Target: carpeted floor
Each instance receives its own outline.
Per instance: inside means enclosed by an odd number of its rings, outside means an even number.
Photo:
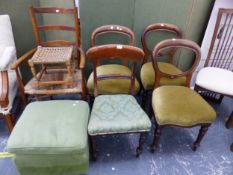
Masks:
[[[225,121],[231,112],[233,104],[232,100],[225,97],[221,105],[213,104],[218,114],[217,118],[208,131],[202,142],[201,147],[195,152],[192,151],[190,147],[197,135],[199,128],[187,129],[168,128],[164,130],[160,140],[159,149],[153,154],[149,152],[148,147],[152,140],[152,132],[150,133],[144,148],[144,151],[140,158],[135,158],[135,151],[138,141],[138,135],[134,134],[129,135],[113,136],[100,137],[97,139],[98,153],[98,158],[96,162],[91,162],[88,175],[167,175],[233,175],[233,152],[229,150],[230,145],[233,141],[233,128],[229,130],[225,128]],[[18,175],[17,171],[11,159],[7,158],[8,159],[0,159],[0,175]],[[4,121],[0,119],[0,151],[4,151],[7,141],[9,135],[8,134]]]

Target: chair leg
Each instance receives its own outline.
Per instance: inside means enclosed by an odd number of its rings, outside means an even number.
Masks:
[[[230,149],[233,153],[233,142],[230,147]]]
[[[95,161],[96,161],[97,157],[96,148],[96,137],[94,136],[90,136],[91,150],[92,155],[91,153],[92,157],[92,160]]]
[[[208,128],[210,125],[211,124],[207,125],[202,125],[199,131],[199,133],[196,140],[193,144],[192,149],[194,151],[196,151],[197,147],[201,146],[200,145],[200,141],[201,142],[208,129]]]
[[[148,133],[141,133],[140,136],[139,141],[139,145],[136,150],[136,157],[138,158],[142,152],[143,150],[143,146],[146,140],[147,136]]]
[[[233,125],[233,110],[232,112],[226,123],[226,128],[228,128],[228,129],[232,127]]]
[[[7,125],[9,132],[10,134],[12,132],[14,125],[13,124],[12,117],[9,113],[8,115],[3,115],[3,117]]]
[[[141,106],[144,110],[145,109],[147,96],[147,91],[143,89],[142,90],[142,95]]]
[[[150,147],[150,151],[153,153],[154,153],[156,148],[157,148],[161,134],[162,130],[163,127],[159,125],[157,125],[154,132],[154,136],[153,141]]]

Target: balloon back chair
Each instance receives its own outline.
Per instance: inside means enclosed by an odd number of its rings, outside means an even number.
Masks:
[[[105,25],[95,29],[93,33],[91,38],[92,42],[92,46],[96,46],[97,44],[97,39],[100,37],[108,36],[108,34],[119,34],[118,35],[127,39],[127,43],[123,43],[129,45],[134,45],[135,38],[134,34],[131,29],[128,28],[123,26],[117,25]],[[99,89],[98,89],[101,94],[115,94],[119,93],[123,94],[127,94],[130,86],[129,82],[124,79],[118,77],[118,78],[112,76],[110,79],[101,80],[98,84]],[[131,73],[128,60],[121,60],[122,64],[109,64],[101,65],[100,65],[99,61],[98,63],[97,72],[99,76],[103,76],[111,74],[120,75],[131,75]],[[94,91],[93,76],[93,72],[92,72],[89,77],[87,82],[87,86],[89,93],[89,94],[93,95]],[[139,82],[136,78],[135,81],[135,90],[137,93],[140,89],[140,85]]]
[[[180,28],[175,25],[166,23],[157,23],[147,26],[144,30],[141,39],[142,44],[144,52],[145,52],[145,60],[140,72],[140,76],[142,84],[143,90],[142,106],[143,108],[145,104],[148,97],[148,93],[152,91],[154,86],[154,80],[157,75],[154,71],[153,66],[151,61],[152,57],[152,52],[149,48],[149,44],[147,40],[147,37],[149,40],[149,35],[152,33],[160,33],[165,36],[164,37],[168,38],[172,37],[177,38],[182,38],[182,32]],[[175,49],[171,49],[166,52],[162,53],[159,54],[160,57],[166,56],[168,57],[167,62],[158,62],[158,65],[161,70],[168,73],[173,73],[177,74],[183,72],[174,64],[173,60],[174,54],[175,56],[176,51]],[[169,79],[165,77],[161,80],[160,84],[163,85],[184,85],[185,83],[185,79],[184,77],[180,77],[176,79]]]
[[[154,47],[153,54],[153,65],[156,75],[153,93],[152,96],[152,105],[157,126],[154,132],[154,137],[153,142],[151,146],[151,151],[154,152],[159,140],[162,130],[166,127],[175,127],[188,128],[197,126],[201,126],[198,136],[196,140],[193,145],[193,150],[196,150],[209,127],[215,118],[216,114],[214,110],[198,93],[193,90],[189,88],[192,75],[198,64],[200,60],[201,52],[199,46],[195,43],[191,41],[183,39],[169,39],[161,42]],[[167,48],[182,49],[186,49],[190,50],[195,53],[195,59],[190,69],[180,73],[174,74],[169,73],[165,72],[159,67],[158,62],[158,57],[160,51]],[[181,77],[186,77],[185,85],[183,86],[172,85],[168,86],[162,86],[160,83],[163,78],[171,79],[174,80]]]
[[[93,154],[93,158],[96,159],[96,144],[95,140],[96,136],[101,135],[117,134],[134,133],[141,133],[139,141],[139,145],[136,151],[136,155],[139,156],[142,151],[142,146],[145,140],[146,133],[150,130],[151,124],[150,120],[146,114],[141,108],[134,97],[132,96],[136,94],[135,87],[135,71],[136,65],[142,62],[144,58],[144,52],[140,49],[136,47],[125,45],[110,44],[108,45],[94,46],[87,51],[86,55],[93,65],[93,74],[94,94],[95,98],[89,122],[88,128],[88,132],[91,138]],[[125,74],[115,74],[114,69],[106,75],[99,74],[97,64],[104,59],[109,59],[114,60],[119,59],[132,62],[131,73],[126,72]],[[125,80],[129,85],[127,90],[127,94],[111,94],[107,95],[100,90],[100,86],[101,82],[112,78]]]

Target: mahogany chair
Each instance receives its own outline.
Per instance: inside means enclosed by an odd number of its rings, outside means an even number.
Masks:
[[[29,8],[30,13],[35,36],[36,42],[38,46],[47,47],[60,47],[73,46],[73,52],[72,56],[73,62],[71,63],[75,65],[74,76],[75,82],[73,86],[52,86],[38,87],[38,83],[35,77],[30,80],[25,86],[22,81],[20,75],[19,77],[18,69],[21,64],[31,58],[37,50],[37,47],[29,51],[22,56],[13,64],[12,69],[16,71],[18,80],[20,87],[20,91],[25,103],[26,103],[26,98],[25,94],[33,95],[35,96],[60,94],[81,93],[83,99],[86,100],[86,88],[84,76],[85,57],[80,44],[80,34],[79,21],[77,13],[77,8],[68,8],[46,7],[40,7],[36,8],[31,6]],[[38,16],[44,14],[50,14],[57,15],[55,14],[63,15],[69,15],[73,16],[73,20],[74,22],[73,26],[63,25],[59,24],[45,25],[39,24],[38,20]],[[69,33],[73,33],[75,41],[63,40],[46,40],[47,37],[43,38],[43,32],[51,31],[55,32],[60,31]],[[63,77],[65,77],[65,70],[61,69],[61,67],[52,69],[52,66],[49,66],[50,70],[46,68],[45,80],[59,80]],[[44,68],[42,64],[43,72]]]
[[[5,121],[7,125],[9,132],[11,132],[13,128],[14,124],[14,117],[15,115],[13,109],[14,100],[16,96],[18,88],[18,86],[15,72],[11,70],[10,69],[10,65],[17,59],[14,39],[12,29],[10,18],[8,15],[0,15],[0,115],[2,116]]]
[[[89,122],[88,128],[88,132],[91,138],[92,146],[93,158],[96,159],[96,145],[95,138],[100,135],[119,134],[136,133],[140,133],[139,145],[136,150],[136,156],[139,156],[142,151],[143,145],[145,141],[145,135],[150,130],[151,124],[150,120],[145,112],[141,108],[134,96],[136,94],[135,85],[135,71],[136,65],[142,62],[144,58],[144,52],[139,48],[127,45],[108,44],[110,45],[105,45],[95,46],[91,48],[87,51],[86,55],[93,65],[93,74],[94,94],[95,98]],[[108,74],[105,75],[99,74],[97,64],[105,59],[115,60],[120,59],[126,61],[132,61],[131,74],[115,74],[114,70]],[[124,81],[130,85],[128,90],[128,94],[122,94],[120,93],[112,95],[111,93],[108,95],[101,95],[100,87],[99,86],[100,82],[112,78],[125,80]]]
[[[153,89],[154,85],[154,81],[156,74],[154,71],[151,60],[152,60],[152,52],[149,48],[149,45],[148,40],[150,37],[149,35],[152,33],[158,33],[161,35],[159,36],[164,35],[163,39],[164,38],[167,39],[171,37],[178,38],[182,38],[182,33],[181,29],[177,26],[172,24],[164,23],[155,23],[150,25],[145,28],[141,37],[142,46],[145,53],[145,60],[140,72],[140,76],[142,85],[143,96],[142,97],[142,107],[144,107],[149,94]],[[165,72],[169,73],[173,73],[177,74],[182,72],[174,63],[173,58],[177,50],[171,49],[159,55],[161,57],[167,56],[168,57],[167,62],[165,61],[162,62],[161,59],[158,63],[159,68]],[[161,80],[160,84],[163,85],[185,85],[185,79],[184,77],[180,77],[176,79],[169,79],[165,77]],[[159,40],[160,38],[156,39]]]
[[[201,126],[198,136],[196,140],[193,145],[193,150],[196,150],[209,127],[215,118],[216,114],[213,108],[195,91],[189,88],[192,75],[196,68],[200,60],[201,52],[199,46],[195,43],[191,41],[183,39],[169,39],[161,42],[156,45],[153,50],[153,66],[156,73],[154,88],[152,96],[152,105],[154,113],[155,120],[157,124],[154,133],[154,137],[153,142],[151,146],[151,151],[154,152],[158,144],[160,136],[165,127],[175,127],[188,128],[197,126]],[[158,65],[158,60],[159,52],[166,48],[185,49],[190,50],[195,53],[195,59],[190,69],[186,71],[180,73],[174,74],[163,72]],[[179,86],[175,85],[165,86],[160,84],[161,79],[165,77],[172,80],[186,76],[185,86]]]
[[[131,29],[128,28],[123,26],[117,25],[106,25],[99,27],[93,31],[91,38],[92,47],[98,45],[96,40],[100,37],[108,36],[108,34],[119,34],[116,36],[121,36],[126,39],[128,43],[123,43],[129,45],[134,45],[135,38],[134,34]],[[123,79],[121,78],[112,77],[111,79],[101,80],[99,83],[99,92],[102,94],[115,94],[120,93],[127,94],[129,91],[130,84]],[[102,75],[104,76],[109,74],[112,73],[120,75],[124,74],[131,75],[131,72],[129,68],[129,64],[128,60],[122,60],[123,65],[119,64],[111,64],[101,65],[97,67],[97,71],[98,75]],[[89,77],[87,82],[87,86],[89,93],[93,95],[94,90],[93,77],[93,72],[92,72]],[[140,85],[137,79],[135,79],[135,89],[137,93],[140,89]],[[100,63],[96,64],[99,65]],[[113,41],[116,42],[118,41]]]

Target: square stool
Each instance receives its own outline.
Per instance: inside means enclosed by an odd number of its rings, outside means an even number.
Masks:
[[[12,132],[8,141],[7,148],[8,152],[16,154],[14,160],[20,174],[25,175],[41,174],[46,175],[59,175],[63,174],[67,175],[72,174],[83,174],[87,173],[89,164],[89,152],[87,130],[89,115],[89,107],[87,103],[83,101],[65,100],[55,100],[51,101],[32,102],[27,106],[22,114]]]

